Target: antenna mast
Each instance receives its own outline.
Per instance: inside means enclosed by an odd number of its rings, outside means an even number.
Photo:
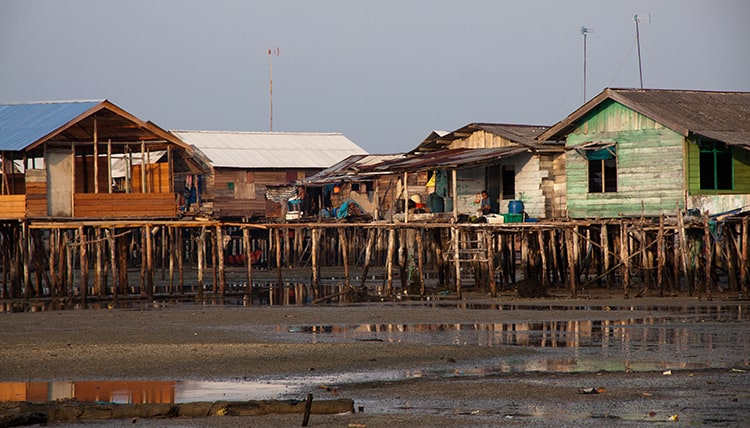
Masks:
[[[267,53],[269,57],[269,89],[270,111],[270,131],[273,131],[273,89],[272,66],[272,60],[273,56],[279,56],[280,52],[279,48],[277,47],[273,49],[268,49]]]
[[[636,37],[638,53],[639,72],[640,80],[640,88],[643,89],[643,77],[642,68],[641,51],[640,46],[639,23],[640,20],[639,15],[635,14],[633,18],[635,24],[636,32]],[[648,22],[651,23],[651,16],[649,12],[648,17]]]
[[[587,77],[586,79],[587,73],[587,33],[593,33],[594,29],[582,26],[580,31],[583,36],[583,98],[584,104],[586,101],[586,91]]]

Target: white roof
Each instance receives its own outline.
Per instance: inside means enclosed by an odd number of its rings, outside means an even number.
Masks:
[[[205,155],[214,167],[239,168],[326,168],[351,155],[368,153],[340,133],[308,133],[209,131],[176,131],[171,132],[184,142],[195,147]]]

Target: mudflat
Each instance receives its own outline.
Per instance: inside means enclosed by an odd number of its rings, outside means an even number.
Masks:
[[[289,379],[300,383],[277,397],[303,399],[310,392],[316,399],[353,398],[357,412],[337,415],[312,415],[308,426],[382,427],[405,426],[493,426],[516,423],[525,426],[601,426],[680,422],[739,427],[750,418],[750,322],[746,312],[749,302],[718,295],[710,302],[684,296],[623,299],[605,291],[585,298],[518,299],[510,295],[492,299],[482,295],[469,295],[461,301],[447,299],[416,302],[388,302],[327,306],[312,305],[263,307],[175,303],[141,303],[122,308],[13,313],[0,313],[0,382],[131,380],[258,382]],[[98,421],[107,426],[300,426],[302,414],[247,417],[215,416],[189,418]],[[542,325],[531,337],[524,328]]]

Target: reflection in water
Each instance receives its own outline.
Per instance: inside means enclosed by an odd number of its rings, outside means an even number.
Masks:
[[[505,359],[498,364],[492,364],[478,371],[503,372],[530,371],[561,372],[609,370],[613,371],[636,370],[686,369],[744,367],[750,366],[750,331],[742,327],[748,318],[742,306],[734,306],[733,310],[702,311],[698,314],[645,316],[622,319],[576,320],[499,323],[451,323],[318,325],[304,326],[277,326],[276,334],[305,333],[287,340],[321,343],[339,343],[353,340],[434,345],[501,346],[519,346],[544,351],[540,357],[526,358],[520,362]],[[700,320],[692,319],[692,315],[700,315]]]

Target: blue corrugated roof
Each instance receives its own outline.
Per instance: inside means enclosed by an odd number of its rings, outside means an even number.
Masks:
[[[101,103],[103,101],[66,101],[64,102],[49,102],[18,104],[0,104],[0,150],[7,151],[20,151],[61,127],[91,108]]]

